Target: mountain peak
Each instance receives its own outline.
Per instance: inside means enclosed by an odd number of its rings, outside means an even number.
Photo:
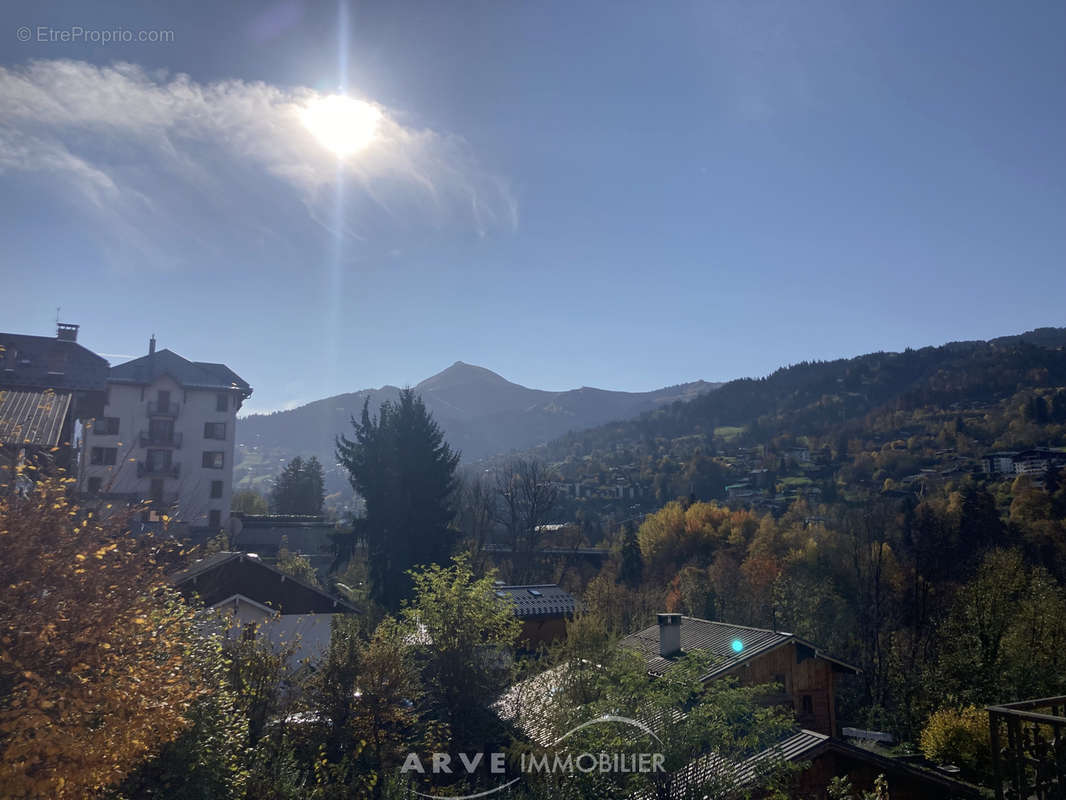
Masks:
[[[459,385],[467,385],[473,383],[514,385],[496,373],[486,368],[460,361],[456,361],[452,365],[418,384],[416,388],[419,391],[432,391]]]

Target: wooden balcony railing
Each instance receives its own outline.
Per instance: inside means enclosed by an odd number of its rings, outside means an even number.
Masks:
[[[1066,697],[1060,696],[988,707],[996,796],[997,800],[1053,800],[1066,797]]]

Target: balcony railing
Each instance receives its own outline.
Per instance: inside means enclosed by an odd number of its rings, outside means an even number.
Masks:
[[[167,477],[178,478],[180,471],[180,464],[161,465],[148,463],[140,460],[137,464],[137,471],[138,477]]]
[[[139,436],[139,440],[140,446],[144,448],[151,447],[161,447],[180,448],[182,444],[182,433],[178,432],[172,432],[166,435],[154,434],[142,431]]]
[[[179,406],[176,402],[160,403],[156,401],[148,401],[148,412],[150,416],[160,416],[177,417],[179,410]]]
[[[1031,798],[1049,800],[1066,797],[1066,697],[1061,696],[988,707],[996,796],[997,800],[1027,800]]]
[[[180,495],[174,492],[166,493],[153,497],[151,496],[144,498],[144,502],[149,503],[152,509],[161,510],[175,506],[179,503]]]

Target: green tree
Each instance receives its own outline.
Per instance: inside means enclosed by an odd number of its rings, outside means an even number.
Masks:
[[[444,562],[450,553],[452,536],[449,526],[454,517],[455,472],[459,457],[444,440],[443,434],[419,397],[411,389],[404,389],[396,402],[384,402],[377,416],[370,416],[368,401],[364,406],[360,421],[353,420],[354,440],[341,436],[337,439],[337,458],[347,469],[353,487],[365,500],[366,514],[362,526],[367,542],[371,597],[391,612],[398,610],[402,601],[410,595],[411,583],[408,571],[417,565]]]
[[[633,588],[637,587],[641,583],[643,572],[643,560],[639,544],[634,526],[627,523],[624,532],[618,576],[617,581]]]
[[[209,798],[213,800],[239,800],[244,797],[250,751],[247,746],[248,722],[238,707],[236,696],[228,680],[230,664],[223,647],[223,636],[215,631],[196,640],[187,661],[195,666],[208,691],[190,706],[186,714],[188,726],[177,739],[164,745],[158,753],[132,773],[112,792],[117,800],[151,798],[190,800]]]
[[[432,565],[412,574],[415,595],[413,602],[402,611],[402,618],[408,640],[419,642],[416,658],[434,716],[449,729],[455,751],[461,751],[472,746],[479,749],[499,730],[499,719],[492,705],[509,684],[513,675],[511,653],[520,628],[510,601],[496,596],[491,575],[476,579],[465,556],[460,556],[448,567]]]
[[[789,771],[780,758],[766,757],[753,769],[755,784],[738,785],[736,763],[771,748],[793,728],[790,710],[765,704],[764,699],[776,686],[741,687],[733,677],[701,681],[714,661],[708,653],[695,651],[683,655],[660,678],[649,677],[643,656],[596,633],[603,627],[578,620],[569,628],[576,636],[553,652],[553,668],[521,683],[516,694],[519,726],[528,731],[541,731],[537,738],[546,743],[565,738],[564,753],[649,753],[662,755],[662,770],[642,773],[574,774],[563,781],[577,786],[576,796],[641,796],[657,798],[725,798],[760,787],[779,786]],[[648,726],[655,735],[637,732],[632,725],[606,718],[625,717]],[[546,783],[558,782],[558,776],[545,776]],[[702,757],[702,769],[689,768]]]
[[[324,471],[320,462],[313,456],[305,461],[299,455],[289,462],[275,480],[271,493],[271,506],[274,513],[290,515],[321,515],[324,498]]]
[[[953,704],[987,704],[1016,698],[1049,696],[1063,693],[1066,670],[1066,592],[1044,568],[1028,568],[1017,551],[993,550],[986,555],[974,578],[958,592],[947,619],[938,631],[942,649],[934,670],[934,694]]]
[[[269,513],[269,507],[265,498],[258,492],[252,489],[242,489],[234,492],[231,503],[231,511],[249,514],[264,515]]]
[[[276,565],[278,569],[311,585],[317,587],[321,586],[318,574],[308,559],[300,553],[293,553],[288,549],[286,537],[282,537],[282,541],[278,553]]]

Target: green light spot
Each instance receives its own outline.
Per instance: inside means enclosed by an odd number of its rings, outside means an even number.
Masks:
[[[732,640],[732,648],[734,652],[738,653],[742,652],[744,646],[742,641],[738,639]]]

